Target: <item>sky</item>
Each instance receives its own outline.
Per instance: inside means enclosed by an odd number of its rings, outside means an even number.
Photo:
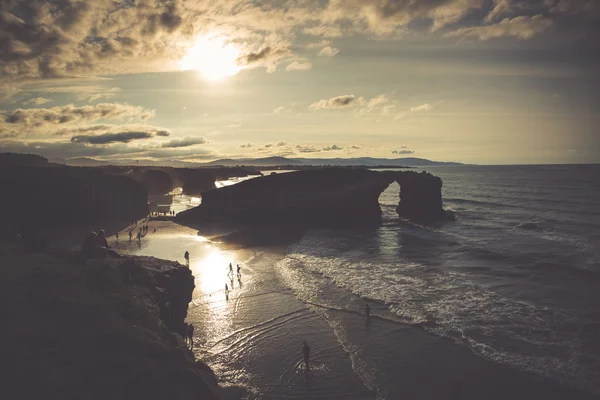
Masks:
[[[268,1],[228,0],[3,0],[0,4],[0,152],[34,153],[50,158],[88,157],[111,161],[143,160],[205,162],[223,158],[251,158],[277,156],[317,158],[377,157],[386,158],[413,157],[482,164],[600,163],[600,0],[298,0]]]

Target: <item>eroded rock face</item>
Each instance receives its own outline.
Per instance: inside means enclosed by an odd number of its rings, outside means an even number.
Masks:
[[[2,191],[0,198],[0,207],[4,212],[3,221],[18,226],[41,225],[56,223],[76,223],[138,219],[147,215],[147,190],[140,184],[125,176],[110,175],[96,168],[58,166],[46,167],[24,166],[5,166],[0,169],[0,187]]]
[[[159,316],[167,328],[183,336],[184,330],[184,325],[189,303],[192,301],[192,295],[195,287],[194,278],[189,268],[176,262],[149,257],[131,257],[120,266],[127,279],[147,287],[150,291],[159,309]]]
[[[442,179],[426,172],[403,171],[394,173],[394,178],[401,187],[400,194],[400,202],[396,209],[400,217],[423,222],[430,222],[448,220],[453,220],[454,217],[452,213],[443,209],[442,193]]]
[[[307,227],[322,227],[352,225],[377,224],[381,221],[381,211],[378,200],[381,193],[394,181],[398,181],[402,188],[400,204],[397,209],[400,216],[421,221],[434,221],[446,219],[441,200],[441,179],[427,173],[396,171],[377,172],[363,169],[325,168],[318,170],[309,170],[283,174],[272,175],[250,180],[231,186],[202,193],[202,204],[194,209],[178,214],[178,221],[184,223],[224,222],[229,221],[253,225],[261,224],[290,225],[299,225]]]

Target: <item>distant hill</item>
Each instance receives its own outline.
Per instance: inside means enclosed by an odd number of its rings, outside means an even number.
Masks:
[[[299,165],[332,166],[330,165],[347,166],[423,166],[446,165],[461,165],[463,164],[452,162],[440,162],[419,158],[410,157],[393,159],[364,157],[358,158],[335,158],[331,159],[309,158],[266,157],[268,158],[260,158],[252,159],[248,158],[242,159],[222,159],[202,164],[203,165],[211,165],[234,166],[238,165],[251,166],[272,166]]]
[[[48,164],[48,160],[41,156],[33,154],[7,153],[0,153],[0,165],[7,165],[30,166],[44,166]]]
[[[78,158],[73,158],[65,160],[64,161],[65,164],[71,166],[85,166],[89,167],[104,166],[110,165],[111,163],[104,161],[84,157],[80,157]]]

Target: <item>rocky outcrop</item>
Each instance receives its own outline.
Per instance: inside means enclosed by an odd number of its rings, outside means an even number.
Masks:
[[[378,172],[361,169],[326,168],[318,170],[309,170],[283,174],[271,175],[239,183],[235,185],[202,193],[202,205],[177,215],[177,222],[195,224],[214,221],[229,221],[252,225],[262,224],[287,225],[298,225],[308,227],[322,227],[380,223],[381,211],[378,200],[379,196],[392,182],[397,181],[402,187],[398,212],[400,216],[424,222],[447,219],[447,213],[442,209],[441,192],[441,179],[425,173],[399,171],[389,172]]]
[[[207,365],[195,360],[192,352],[179,336],[194,287],[194,278],[187,267],[174,262],[147,257],[132,257],[125,259],[82,259],[79,253],[49,248],[33,255],[17,241],[0,242],[0,258],[3,262],[0,283],[0,301],[3,306],[3,327],[0,331],[0,341],[5,361],[2,369],[3,383],[0,387],[0,399],[54,398],[59,399],[172,399],[176,400],[219,399],[221,391],[212,372]]]
[[[12,165],[0,167],[0,187],[2,191],[0,198],[0,208],[3,213],[3,222],[17,226],[31,226],[61,223],[65,224],[74,223],[99,222],[137,219],[147,215],[147,192],[142,185],[125,176],[111,175],[95,168],[56,166],[41,167]]]
[[[146,189],[149,194],[165,194],[170,192],[174,189],[173,181],[170,175],[162,170],[152,169],[137,169],[126,175],[142,184]]]
[[[128,281],[133,282],[144,282],[159,308],[159,316],[167,328],[182,335],[184,331],[184,325],[189,303],[192,301],[192,294],[195,287],[194,278],[189,268],[178,263],[150,257],[132,257],[119,265]]]
[[[418,173],[413,171],[391,172],[383,172],[389,175],[390,179],[397,182],[400,186],[400,200],[396,210],[400,217],[410,219],[415,221],[428,222],[448,220],[454,220],[454,216],[452,212],[443,209],[442,194],[442,187],[443,183],[441,179],[429,173],[425,172]]]

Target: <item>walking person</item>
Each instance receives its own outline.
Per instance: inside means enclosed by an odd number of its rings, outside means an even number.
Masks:
[[[310,348],[305,340],[304,340],[302,351],[304,358],[306,368],[307,372],[309,370],[309,366]]]

